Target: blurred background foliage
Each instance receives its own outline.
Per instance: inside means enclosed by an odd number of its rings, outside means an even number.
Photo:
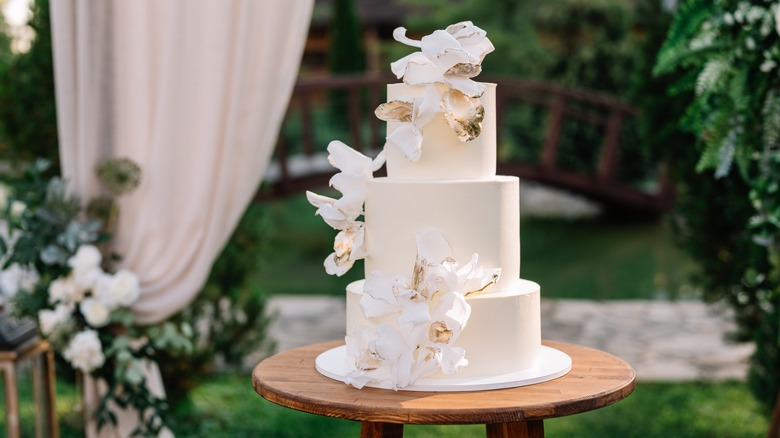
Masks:
[[[623,99],[639,107],[640,115],[626,135],[631,140],[622,154],[623,176],[640,181],[659,171],[655,163],[662,160],[678,186],[678,203],[666,218],[679,244],[698,263],[695,280],[708,301],[726,300],[735,308],[740,327],[734,338],[746,341],[762,330],[755,296],[742,280],[746,268],[761,261],[744,225],[753,212],[748,199],[749,187],[734,174],[716,181],[695,171],[699,154],[694,137],[677,126],[692,95],[684,90],[671,97],[666,91],[680,78],[681,72],[655,78],[651,71],[674,15],[663,0],[559,0],[555,2],[504,0],[400,0],[417,11],[403,20],[411,37],[417,38],[457,21],[469,20],[486,30],[497,51],[485,59],[483,76],[506,76],[551,82],[571,87],[594,90]],[[266,294],[259,285],[263,275],[276,277],[278,273],[260,269],[266,259],[285,257],[273,243],[295,244],[296,236],[278,236],[267,216],[277,206],[252,205],[214,267],[207,285],[192,307],[177,317],[193,321],[226,312],[221,325],[211,325],[191,361],[162,361],[172,397],[181,399],[198,382],[182,379],[213,368],[214,358],[234,365],[245,351],[270,347],[263,337],[269,321],[263,317]],[[28,52],[11,54],[5,32],[0,32],[0,155],[9,162],[44,157],[58,163],[48,0],[36,0],[32,24],[37,36]],[[363,26],[351,0],[334,0],[330,6],[333,33],[326,67],[334,74],[364,70],[363,47],[354,45]],[[529,107],[507,117],[508,129],[517,143],[539,144],[545,115]],[[344,115],[339,97],[333,97],[320,113],[315,113],[317,143],[347,137],[335,131],[333,120]],[[583,147],[596,133],[584,132],[573,133],[580,141],[564,144],[561,153],[574,169],[593,167],[592,152]],[[381,45],[384,72],[389,72],[389,63],[413,50],[387,39]],[[502,146],[501,156],[534,160],[535,151]],[[310,258],[324,257],[310,240],[302,239],[296,247]],[[294,141],[295,120],[285,126],[285,136]],[[327,245],[327,230],[318,230],[319,245]]]

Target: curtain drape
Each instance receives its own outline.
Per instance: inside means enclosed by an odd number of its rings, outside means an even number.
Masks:
[[[128,157],[142,167],[142,183],[136,191],[120,199],[120,211],[112,249],[122,256],[121,266],[133,270],[141,279],[142,296],[133,307],[137,323],[158,323],[187,306],[201,289],[212,264],[229,237],[258,186],[269,161],[296,77],[311,15],[313,0],[109,0],[59,0],[50,2],[51,12],[61,169],[75,192],[87,200],[101,192],[94,170],[98,163],[113,157]]]

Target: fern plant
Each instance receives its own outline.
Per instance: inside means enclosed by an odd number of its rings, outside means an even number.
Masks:
[[[763,255],[749,266],[741,279],[730,285],[738,321],[752,329],[757,348],[751,364],[750,379],[752,389],[758,398],[778,411],[780,380],[776,372],[780,367],[780,2],[764,0],[688,0],[681,4],[657,59],[655,73],[659,75],[675,72],[684,72],[683,78],[670,88],[671,92],[693,91],[693,98],[681,123],[682,128],[695,134],[699,142],[698,172],[712,172],[715,179],[738,178],[748,186],[748,200],[755,213],[743,226],[751,240],[741,244],[757,248]],[[758,303],[748,309],[740,301]]]

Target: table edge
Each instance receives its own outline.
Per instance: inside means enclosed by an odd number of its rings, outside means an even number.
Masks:
[[[319,352],[342,345],[344,340],[337,340],[303,346],[278,353],[262,361],[253,369],[252,376],[253,386],[257,394],[269,401],[284,407],[317,415],[360,421],[374,421],[390,423],[417,424],[477,424],[538,420],[561,417],[590,411],[611,405],[629,396],[636,387],[636,373],[633,367],[624,360],[612,354],[593,348],[571,343],[544,340],[543,344],[566,352],[567,348],[591,350],[601,355],[621,362],[630,371],[630,375],[623,384],[602,392],[567,400],[567,407],[547,414],[540,413],[547,404],[529,405],[521,407],[485,408],[484,410],[403,408],[388,408],[379,412],[374,409],[362,409],[354,405],[340,402],[332,402],[326,407],[319,404],[317,400],[306,401],[306,397],[282,391],[264,383],[258,372],[263,362],[276,356],[303,350],[315,349]],[[436,392],[414,392],[421,397],[440,394]],[[523,388],[511,388],[476,392],[486,392],[521,390]],[[347,385],[321,375],[325,381],[338,385]],[[389,390],[369,388],[355,391],[389,391]],[[444,418],[458,417],[457,423]],[[314,371],[314,360],[316,356],[311,358],[311,366]],[[568,374],[558,379],[567,378]]]

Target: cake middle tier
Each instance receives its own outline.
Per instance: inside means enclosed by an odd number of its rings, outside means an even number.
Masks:
[[[455,260],[462,265],[468,263],[474,253],[479,255],[478,265],[484,268],[501,268],[501,277],[497,284],[498,290],[503,290],[510,281],[520,277],[519,196],[519,178],[508,176],[496,176],[491,178],[476,180],[446,180],[436,181],[398,180],[391,178],[377,178],[369,181],[367,197],[365,203],[365,247],[368,254],[365,259],[365,277],[369,278],[372,272],[397,272],[412,276],[417,253],[416,234],[423,229],[435,229],[442,233],[450,245]]]

